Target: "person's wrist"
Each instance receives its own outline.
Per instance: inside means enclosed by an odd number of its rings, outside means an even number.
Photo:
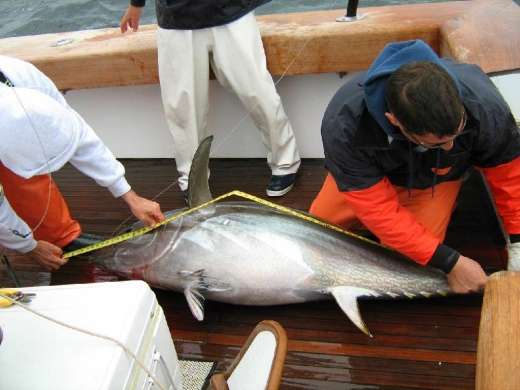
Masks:
[[[23,248],[17,249],[16,250],[21,253],[25,254],[29,254],[35,250],[37,246],[38,242],[33,238],[31,238],[31,241],[25,246]]]
[[[459,259],[460,253],[440,243],[434,253],[428,264],[429,265],[435,268],[442,270],[445,274],[449,274]]]
[[[129,191],[122,195],[122,198],[128,203],[132,202],[137,196],[135,192],[131,189]]]

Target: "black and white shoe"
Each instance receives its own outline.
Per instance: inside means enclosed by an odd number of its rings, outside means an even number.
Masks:
[[[269,181],[268,186],[266,192],[268,196],[275,197],[283,196],[291,190],[296,180],[296,173],[292,173],[285,175],[272,175]]]

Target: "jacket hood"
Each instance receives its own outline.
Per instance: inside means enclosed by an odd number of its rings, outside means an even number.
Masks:
[[[444,68],[452,77],[455,81],[458,89],[461,90],[458,80],[455,76],[443,63],[434,51],[424,42],[420,40],[407,41],[388,44],[378,56],[367,72],[364,84],[364,91],[367,109],[370,113],[389,136],[396,139],[403,140],[407,140],[388,120],[384,115],[388,110],[385,98],[386,86],[389,78],[392,73],[401,66],[412,61],[430,61],[436,63]]]

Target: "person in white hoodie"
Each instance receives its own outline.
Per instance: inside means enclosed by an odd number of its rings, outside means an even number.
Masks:
[[[50,174],[58,170],[68,162],[111,192],[113,196],[123,198],[137,218],[152,227],[164,219],[159,204],[139,196],[132,190],[124,175],[125,169],[80,115],[70,107],[53,82],[33,65],[25,61],[0,55],[0,175],[0,216],[0,246],[26,254],[35,262],[50,270],[56,270],[68,261],[59,257],[64,251],[76,249],[89,242],[88,235],[84,235],[78,223],[71,218],[68,208]]]

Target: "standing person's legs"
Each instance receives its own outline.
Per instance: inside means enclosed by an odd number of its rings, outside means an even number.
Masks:
[[[296,173],[300,165],[300,158],[293,130],[284,111],[280,97],[277,92],[272,78],[267,69],[266,58],[258,26],[253,11],[241,18],[227,25],[213,28],[215,42],[212,65],[217,78],[224,87],[234,92],[244,105],[261,134],[262,141],[269,150],[267,160],[273,175],[282,176]]]
[[[162,98],[165,114],[169,130],[173,138],[174,155],[178,172],[180,173],[179,184],[182,191],[186,190],[188,186],[188,178],[193,157],[201,140],[206,136],[206,124],[208,111],[209,59],[207,46],[204,31],[180,30],[170,30],[158,28],[158,51],[159,73]]]
[[[62,248],[80,236],[82,232],[79,223],[72,219],[67,205],[53,179],[48,175],[40,175],[27,179],[21,177],[15,174],[0,163],[0,182],[3,186],[5,194],[11,206],[18,216],[26,222],[31,229],[35,229],[33,235],[36,240],[43,240]]]
[[[410,198],[406,187],[393,186],[397,193],[399,204],[409,210],[423,226],[443,242],[449,222],[456,205],[456,200],[462,180],[452,182],[446,182],[436,185],[433,198],[431,188],[423,190],[412,189]],[[350,230],[359,229],[366,229],[356,216],[338,189],[335,181],[329,172],[326,178],[322,188],[310,207],[309,213]]]

